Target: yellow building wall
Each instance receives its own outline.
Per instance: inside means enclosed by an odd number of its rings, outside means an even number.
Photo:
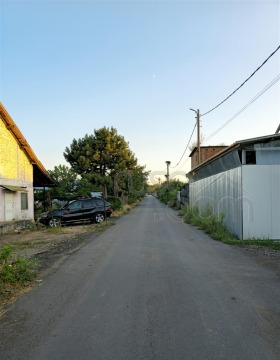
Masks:
[[[30,163],[25,153],[20,148],[16,140],[10,131],[8,130],[0,117],[0,177],[7,179],[17,180],[32,183],[33,181],[33,167]]]

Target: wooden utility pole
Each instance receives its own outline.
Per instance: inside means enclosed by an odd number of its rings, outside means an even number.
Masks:
[[[200,115],[199,108],[196,112],[197,126],[197,144],[198,160],[198,165],[199,165],[201,161],[201,157],[200,142]]]
[[[200,142],[200,113],[199,109],[195,110],[193,109],[189,109],[195,112],[196,113],[197,127],[197,147],[198,159],[197,164],[199,165],[201,161],[201,157]]]

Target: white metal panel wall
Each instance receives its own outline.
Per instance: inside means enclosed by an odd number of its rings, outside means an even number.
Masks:
[[[241,166],[233,169],[190,183],[190,205],[197,208],[202,212],[205,208],[210,208],[212,213],[216,216],[222,213],[225,215],[224,219],[224,223],[231,233],[235,234],[240,238],[242,238],[242,199],[241,176]]]
[[[280,218],[279,214],[280,206],[280,165],[246,165],[242,167],[242,179],[243,201],[243,238],[259,238],[280,239]]]

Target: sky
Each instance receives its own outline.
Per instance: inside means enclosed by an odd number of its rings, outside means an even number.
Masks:
[[[221,102],[245,81],[269,56],[280,45],[280,2],[267,0],[233,0],[145,1],[43,0],[29,1],[0,0],[0,100],[46,169],[52,170],[59,165],[69,165],[64,158],[63,153],[73,140],[81,138],[99,128],[113,126],[125,139],[141,165],[151,172],[151,183],[166,173],[166,161],[171,161],[170,170],[171,178],[185,175],[190,169],[190,151],[187,146],[196,121],[194,109],[204,114]],[[275,133],[280,121],[280,65],[280,49],[233,95],[219,107],[201,118],[201,132],[205,140],[202,145],[230,145],[236,141]],[[210,136],[230,119],[228,124],[214,135]],[[250,105],[236,117],[234,116],[249,103]],[[275,78],[275,84],[262,92]],[[196,142],[196,129],[190,143]],[[251,105],[251,100],[261,94]]]

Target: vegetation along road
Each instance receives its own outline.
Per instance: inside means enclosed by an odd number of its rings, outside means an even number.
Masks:
[[[0,358],[16,360],[113,360],[204,360],[234,359],[243,360],[275,360],[280,358],[279,334],[280,328],[279,302],[280,292],[278,275],[244,254],[236,248],[213,240],[199,230],[184,223],[173,210],[167,208],[152,196],[148,196],[133,211],[73,253],[48,272],[42,283],[16,301],[0,321]]]

